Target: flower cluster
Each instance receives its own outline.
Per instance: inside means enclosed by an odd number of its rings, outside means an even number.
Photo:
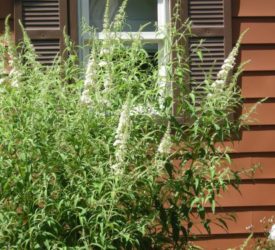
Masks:
[[[228,77],[232,69],[234,68],[237,54],[238,54],[239,48],[239,44],[237,44],[233,49],[229,55],[225,60],[220,70],[217,75],[217,79],[213,82],[212,87],[216,89],[220,89],[221,91],[222,87],[224,87]],[[221,88],[216,88],[219,87]]]
[[[114,30],[116,31],[120,31],[122,28],[123,22],[125,19],[125,11],[128,1],[129,0],[124,0],[121,5],[119,9],[115,18],[113,26],[114,26]]]
[[[170,122],[169,122],[165,133],[160,143],[158,148],[158,152],[163,155],[167,155],[170,154],[171,146],[172,148],[171,133],[171,126]]]
[[[103,82],[104,88],[104,92],[105,92],[111,87],[113,82],[111,68],[110,60],[110,56],[112,53],[112,47],[111,42],[107,39],[111,39],[110,38],[103,40],[102,44],[99,55],[100,55],[100,59],[99,66],[102,70]]]
[[[126,101],[122,108],[122,112],[121,112],[119,121],[118,126],[116,130],[115,141],[113,145],[114,145],[116,149],[115,154],[116,161],[117,163],[110,168],[114,169],[117,173],[119,170],[125,159],[126,151],[127,147],[127,143],[129,136],[130,116],[130,107],[129,100],[126,100]]]
[[[91,104],[92,101],[89,93],[89,89],[87,89],[83,90],[83,91],[80,98],[80,102],[83,104],[87,105]]]
[[[102,43],[102,45],[99,53],[100,57],[104,57],[110,54],[111,50],[110,46],[108,42],[107,37]]]
[[[20,80],[20,79],[22,75],[18,69],[14,68],[10,71],[10,72],[9,76],[11,80],[11,84],[10,82],[11,87],[17,88],[18,86],[19,88]]]
[[[5,78],[1,78],[0,81],[0,85],[3,85],[1,84],[5,83],[6,79]]]
[[[21,80],[22,74],[17,66],[17,65],[14,59],[14,57],[9,51],[9,59],[8,64],[9,62],[9,68],[10,66],[11,70],[9,73],[10,85],[15,88],[19,87],[20,82]]]
[[[92,55],[88,62],[86,71],[84,84],[84,88],[88,88],[93,85],[94,85],[95,78],[96,74],[96,70],[95,61],[93,57]]]
[[[275,242],[275,224],[273,224],[269,232],[269,239]]]
[[[89,88],[95,84],[96,70],[95,60],[94,59],[92,54],[88,62],[85,76],[84,85],[84,89],[82,93],[80,98],[80,102],[85,105],[90,105],[92,101],[90,96],[90,92]]]

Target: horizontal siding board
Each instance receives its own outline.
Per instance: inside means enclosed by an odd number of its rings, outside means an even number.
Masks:
[[[275,72],[252,72],[248,73],[244,73],[241,77],[241,80],[242,94],[244,98],[256,98],[271,97],[275,97]]]
[[[223,144],[217,145],[217,146],[230,148],[231,152],[235,153],[239,153],[270,152],[275,152],[275,131],[274,126],[268,127],[270,126],[264,127],[266,126],[260,127],[262,126],[254,128],[250,128],[250,130],[245,130],[241,132],[240,133],[240,140],[235,140],[232,145],[232,143],[230,142],[226,142]]]
[[[247,172],[241,175],[243,180],[253,180],[262,182],[262,181],[266,180],[275,179],[275,152],[273,153],[251,153],[237,154],[233,153],[231,156],[231,160],[232,160],[230,164],[224,162],[224,166],[229,166],[235,171],[242,171],[242,172],[246,171]],[[174,160],[173,164],[176,170],[176,171],[180,171],[179,168],[180,170],[181,161],[179,160]],[[252,168],[251,167],[256,165],[260,166],[256,170],[254,175],[248,174],[248,170]],[[186,168],[190,167],[190,161],[189,163],[185,165],[185,169]]]
[[[253,120],[252,125],[266,125],[264,126],[252,126],[249,131],[242,131],[240,140],[234,140],[234,144],[226,143],[225,146],[229,146],[233,148],[232,158],[233,158],[231,167],[236,170],[244,169],[248,169],[254,164],[260,164],[261,168],[257,170],[254,177],[256,183],[248,176],[242,176],[243,181],[240,187],[241,194],[231,188],[219,201],[222,206],[228,211],[236,212],[237,216],[237,223],[229,223],[229,231],[226,232],[221,229],[216,227],[212,228],[212,235],[196,242],[195,243],[207,250],[222,249],[226,249],[236,247],[245,241],[250,232],[246,230],[246,226],[253,225],[255,233],[263,236],[264,228],[260,221],[264,216],[268,218],[275,215],[274,207],[275,203],[275,103],[272,99],[258,106],[256,113],[252,115]],[[245,99],[243,111],[250,108],[258,99],[266,97],[275,97],[275,19],[275,0],[232,0],[233,14],[233,42],[236,42],[240,34],[248,28],[250,29],[243,38],[240,54],[240,61],[245,61],[250,60],[250,63],[245,66],[245,71],[240,79],[240,83],[242,90],[242,94]],[[253,249],[253,247],[248,247],[248,249]],[[260,210],[258,206],[262,206]]]
[[[234,18],[233,21],[233,41],[236,42],[238,38],[244,31],[248,30],[242,40],[242,44],[270,44],[275,43],[275,17],[271,18]]]
[[[262,104],[257,104],[256,109],[250,116],[249,119],[246,123],[246,124],[261,125],[275,125],[275,103],[260,103]],[[244,103],[242,110],[242,114],[243,112],[244,114],[250,111],[255,108],[256,103]]]
[[[256,180],[275,179],[275,153],[267,155],[263,154],[255,154],[257,155],[250,154],[242,156],[243,155],[234,155],[232,160],[231,167],[234,170],[240,171],[245,170],[250,170],[252,166],[259,165],[259,167],[256,171],[254,176],[252,177]],[[247,179],[245,180],[251,179],[251,176],[246,174],[242,174],[242,179]]]
[[[273,0],[233,0],[233,16],[244,17],[248,16],[255,17],[275,16],[275,1]]]
[[[225,192],[227,193],[222,194],[222,197],[218,198],[217,201],[218,206],[231,208],[242,207],[256,207],[260,205],[263,206],[274,206],[275,202],[275,180],[274,183],[268,183],[246,184],[240,184],[238,192],[232,186]]]
[[[242,46],[240,53],[240,58],[241,62],[249,62],[245,65],[244,70],[247,71],[274,71],[275,69],[275,45],[249,45],[245,46]]]
[[[202,239],[197,240],[194,244],[199,246],[204,250],[217,250],[234,249],[238,247],[244,243],[247,238],[248,238],[249,234],[243,235],[239,235],[236,237],[237,236],[230,234],[226,234],[228,235],[224,235],[223,238],[213,238],[209,239],[209,237],[204,237],[206,238],[202,240]],[[248,247],[247,250],[249,249],[253,249],[253,241],[250,241],[252,242],[248,245],[252,247]]]
[[[213,223],[210,226],[211,230],[211,234],[215,235],[238,234],[242,234],[251,233],[250,229],[255,233],[261,233],[264,229],[264,225],[262,219],[264,218],[268,219],[275,215],[274,211],[246,211],[240,211],[228,213],[217,213],[213,216],[211,213],[206,216],[214,222],[218,222],[216,218],[224,218],[227,223],[228,229],[223,228]],[[203,234],[207,235],[207,231],[199,223],[198,219],[196,224],[196,221],[192,233],[195,234]],[[235,220],[229,217],[228,215],[234,216]]]

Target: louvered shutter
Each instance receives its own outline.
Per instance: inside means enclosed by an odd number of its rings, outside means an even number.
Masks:
[[[38,55],[38,59],[42,64],[47,65],[51,64],[56,55],[61,52],[64,47],[63,38],[63,28],[68,26],[68,11],[67,0],[15,0],[15,20],[20,19],[22,22],[31,40]],[[15,37],[16,41],[20,41],[22,37],[22,33],[20,28],[17,22],[15,21]]]
[[[232,39],[231,0],[185,0],[188,12],[187,15],[192,23],[192,33],[195,35],[189,39],[190,72],[190,86],[198,92],[200,98],[204,98],[203,89],[199,87],[204,85],[203,84],[205,77],[209,77],[209,71],[213,78],[215,78],[225,58],[232,48]],[[203,58],[200,58],[196,52],[198,45],[203,53]],[[200,43],[203,38],[203,44],[200,47]]]

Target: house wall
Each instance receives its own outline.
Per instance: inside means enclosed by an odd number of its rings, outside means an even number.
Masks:
[[[244,98],[243,112],[252,107],[255,103],[263,98],[270,98],[259,105],[249,124],[249,130],[241,133],[241,139],[235,141],[232,155],[233,159],[233,167],[238,169],[247,168],[254,164],[261,163],[262,169],[257,171],[254,180],[244,175],[240,188],[241,193],[236,192],[233,188],[219,200],[221,207],[217,210],[221,215],[227,212],[235,213],[236,218],[236,222],[231,221],[227,232],[219,227],[213,227],[211,237],[205,236],[204,240],[200,240],[197,244],[201,245],[205,249],[213,250],[216,249],[226,249],[230,247],[235,247],[246,239],[251,231],[247,228],[251,228],[257,237],[265,237],[264,233],[264,225],[259,221],[265,217],[267,219],[275,215],[275,0],[232,0],[233,14],[233,35],[235,43],[240,34],[249,28],[242,42],[240,57],[241,62],[250,61],[246,66],[240,82]],[[254,249],[250,247],[248,249]]]
[[[13,4],[13,0],[0,0],[0,34],[2,34],[4,30],[4,25],[6,16],[10,14],[11,14],[10,25],[11,23],[11,27],[13,30],[13,19],[14,11]]]
[[[232,189],[219,200],[220,207],[217,211],[219,215],[224,215],[228,212],[235,214],[237,220],[229,223],[229,227],[227,232],[219,227],[212,227],[212,233],[211,238],[206,234],[196,243],[206,249],[212,250],[217,249],[225,249],[236,246],[245,240],[248,236],[250,232],[247,228],[252,227],[257,236],[264,236],[264,227],[259,221],[264,217],[268,218],[275,215],[275,0],[232,0],[233,12],[233,32],[234,42],[242,32],[248,28],[250,29],[244,37],[240,54],[240,58],[242,62],[249,60],[252,61],[245,66],[245,71],[241,79],[242,93],[245,98],[245,102],[243,106],[243,110],[248,109],[259,100],[265,97],[270,97],[267,101],[258,106],[257,112],[252,116],[253,120],[249,122],[249,130],[241,133],[241,139],[234,143],[234,151],[231,156],[234,158],[233,165],[234,168],[248,168],[253,164],[261,163],[262,167],[262,171],[257,171],[254,180],[244,175],[240,188],[241,194]],[[13,15],[13,0],[0,0],[0,33],[3,33],[4,23],[4,19],[9,13]],[[197,232],[201,233],[198,228]]]

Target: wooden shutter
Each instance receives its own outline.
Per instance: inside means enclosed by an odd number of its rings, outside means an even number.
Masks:
[[[225,58],[229,53],[232,47],[232,35],[231,4],[231,0],[184,0],[186,1],[185,5],[188,11],[187,14],[192,23],[192,33],[195,35],[189,39],[190,77],[190,87],[196,89],[200,95],[200,98],[204,98],[203,90],[198,87],[203,86],[203,82],[206,76],[211,72],[212,77],[215,78]],[[196,52],[196,48],[200,45],[201,40],[203,40],[202,46],[200,46],[203,53],[203,59],[201,60]]]
[[[22,37],[22,33],[19,25],[17,21],[19,19],[21,20],[31,40],[38,55],[38,59],[42,64],[47,65],[51,64],[56,55],[61,52],[64,47],[63,36],[63,31],[64,27],[68,27],[68,7],[67,0],[15,0],[15,37],[16,41],[20,41]]]

